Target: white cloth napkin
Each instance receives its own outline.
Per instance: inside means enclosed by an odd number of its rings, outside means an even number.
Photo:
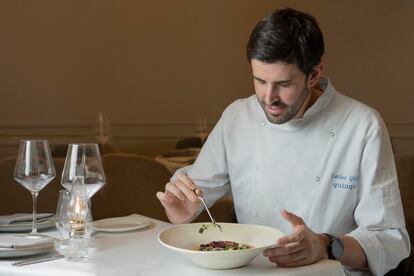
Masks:
[[[20,213],[15,213],[17,214],[0,216],[0,225],[5,225],[23,223],[27,223],[32,221],[33,220],[33,216],[32,214]],[[37,222],[41,222],[49,219],[54,216],[53,215],[52,213],[39,213],[41,214],[37,214],[36,219]]]
[[[49,238],[41,239],[35,239],[22,236],[18,236],[18,235],[13,234],[11,235],[1,235],[0,238],[0,250],[3,249],[26,249],[51,246],[53,245],[53,240],[52,238],[48,239]]]

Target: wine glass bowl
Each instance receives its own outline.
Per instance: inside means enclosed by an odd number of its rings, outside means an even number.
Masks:
[[[19,149],[15,166],[13,176],[16,181],[31,192],[33,200],[33,219],[32,230],[30,234],[34,237],[40,236],[42,235],[37,235],[36,216],[37,210],[37,198],[38,194],[56,175],[54,166],[48,142],[47,140],[22,140],[20,143]]]
[[[78,178],[82,178],[86,188],[86,197],[89,199],[100,189],[105,185],[106,181],[105,175],[101,159],[98,145],[93,143],[86,143],[84,144],[70,144],[68,148],[61,180],[61,185],[71,192],[72,184],[76,177]]]
[[[54,176],[50,175],[42,174],[38,175],[34,175],[16,176],[14,178],[17,182],[23,186],[28,190],[31,192],[35,192],[38,193],[52,180],[53,180]]]

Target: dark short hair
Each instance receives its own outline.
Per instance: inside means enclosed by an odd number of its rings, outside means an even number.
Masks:
[[[289,8],[282,8],[274,11],[257,24],[251,34],[247,46],[247,56],[248,60],[255,59],[265,63],[273,63],[279,61],[291,64],[296,63],[299,69],[307,75],[312,71],[312,70],[320,61],[325,49],[324,44],[323,35],[314,17],[309,14]]]

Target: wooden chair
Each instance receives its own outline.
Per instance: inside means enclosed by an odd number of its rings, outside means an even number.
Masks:
[[[203,143],[200,137],[187,137],[177,141],[176,144],[175,148],[177,149],[196,148],[201,148]]]
[[[110,153],[102,155],[102,159],[106,177],[106,184],[92,199],[92,211],[94,220],[104,218],[129,215],[135,213],[167,221],[163,207],[156,197],[156,192],[164,190],[165,184],[169,181],[171,174],[164,166],[152,159],[142,155],[122,153]]]
[[[407,230],[410,236],[411,246],[411,252],[410,256],[402,261],[397,268],[393,270],[386,274],[387,276],[396,275],[414,275],[414,259],[412,258],[414,235],[414,155],[396,155],[395,158],[397,172],[401,194]]]

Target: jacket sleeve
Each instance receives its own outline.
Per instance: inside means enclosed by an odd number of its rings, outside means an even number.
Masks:
[[[233,105],[230,105],[224,112],[222,116],[209,135],[198,156],[194,164],[177,171],[172,178],[173,181],[176,177],[177,173],[185,171],[185,172],[195,183],[202,192],[207,205],[210,207],[230,190],[230,182],[227,164],[226,151],[223,136],[225,129],[225,125],[228,120]]]
[[[360,189],[358,197],[358,203],[354,213],[355,220],[358,227],[348,235],[356,239],[360,244],[365,252],[370,270],[375,275],[383,275],[388,271],[396,267],[400,261],[409,256],[410,250],[410,240],[405,226],[405,222],[392,149],[387,129],[377,113],[378,124],[367,131],[367,141],[362,155],[360,177]]]

